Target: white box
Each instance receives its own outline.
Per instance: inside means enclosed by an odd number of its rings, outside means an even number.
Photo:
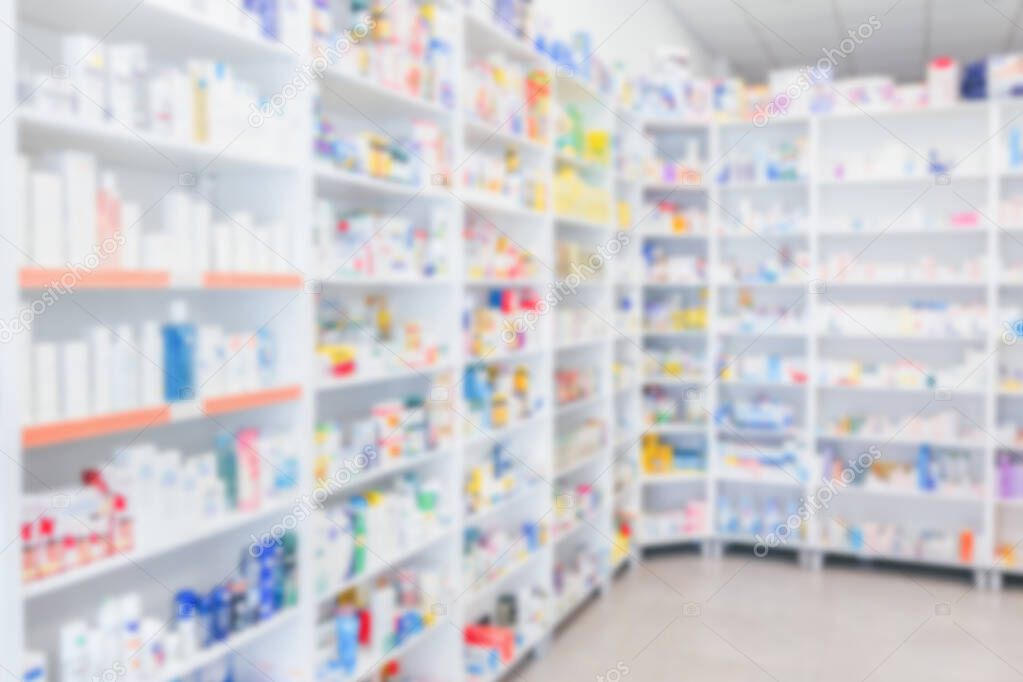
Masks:
[[[91,329],[89,336],[91,384],[92,397],[91,401],[94,414],[105,414],[113,411],[112,394],[112,336],[109,330],[105,326],[97,325]]]
[[[61,385],[62,413],[65,419],[79,419],[92,414],[90,401],[89,378],[90,371],[89,354],[89,343],[82,341],[74,341],[61,344]]]
[[[34,384],[34,401],[33,410],[36,423],[44,423],[60,420],[60,405],[58,395],[58,344],[47,342],[36,342],[32,349],[32,373]]]
[[[66,252],[63,230],[63,214],[61,178],[58,174],[45,171],[32,171],[30,178],[30,187],[31,199],[29,220],[32,227],[32,241],[31,256],[36,266],[49,267],[61,267],[65,264]]]
[[[62,151],[48,159],[48,166],[60,175],[62,195],[62,227],[67,251],[64,257],[70,264],[82,265],[86,263],[89,256],[98,242],[97,225],[97,166],[95,158],[89,154],[73,151]]]

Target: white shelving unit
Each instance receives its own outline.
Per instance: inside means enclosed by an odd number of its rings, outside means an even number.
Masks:
[[[750,544],[750,536],[719,532],[717,509],[722,490],[785,491],[795,498],[817,494],[822,442],[855,449],[877,439],[821,435],[822,425],[835,405],[897,405],[927,397],[929,390],[836,390],[817,381],[831,351],[871,345],[877,360],[910,349],[927,354],[970,345],[997,359],[984,365],[981,386],[952,395],[989,435],[1023,417],[1023,398],[999,389],[998,360],[1013,361],[1017,343],[1003,343],[999,307],[1019,294],[1019,284],[1001,279],[1003,257],[1023,242],[1020,226],[995,226],[1002,199],[1023,191],[1019,169],[1005,170],[996,150],[1020,104],[993,102],[933,111],[871,114],[922,135],[937,121],[958,121],[988,144],[982,169],[952,175],[951,192],[968,193],[987,220],[984,228],[968,233],[885,230],[885,239],[920,240],[954,254],[958,248],[977,249],[988,268],[982,282],[890,284],[836,283],[826,291],[847,300],[905,300],[921,292],[986,303],[990,332],[974,339],[923,339],[895,334],[831,334],[813,324],[826,302],[811,286],[835,243],[868,245],[874,234],[836,233],[829,222],[835,200],[876,192],[921,192],[936,184],[929,178],[834,181],[823,172],[830,139],[867,139],[875,123],[859,115],[838,114],[773,121],[761,132],[747,124],[697,123],[611,112],[591,86],[561,74],[551,81],[553,101],[571,101],[589,110],[594,125],[659,144],[695,137],[710,168],[699,186],[649,183],[621,172],[616,158],[606,167],[554,153],[554,143],[544,144],[466,118],[458,74],[453,109],[418,100],[335,69],[324,80],[323,106],[358,127],[427,117],[444,127],[456,165],[447,181],[408,186],[340,171],[314,158],[314,93],[302,91],[288,107],[286,135],[295,157],[278,158],[240,140],[225,149],[134,134],[116,125],[48,117],[19,102],[13,86],[0,92],[0,111],[16,111],[0,129],[0,160],[11,169],[19,152],[79,147],[126,171],[156,174],[171,185],[218,191],[217,198],[287,222],[294,247],[287,273],[92,272],[32,332],[61,339],[64,323],[81,323],[86,306],[124,320],[183,296],[206,320],[263,321],[272,309],[292,377],[264,390],[39,425],[23,424],[16,408],[0,415],[0,522],[16,548],[23,494],[47,488],[138,437],[167,446],[196,447],[195,432],[210,438],[220,428],[255,422],[294,428],[301,467],[295,497],[314,491],[314,427],[322,419],[352,416],[374,402],[420,391],[463,411],[462,388],[467,368],[498,363],[527,365],[544,409],[495,429],[457,419],[454,441],[420,458],[373,470],[335,494],[332,503],[415,471],[435,472],[455,510],[450,526],[323,593],[316,584],[314,533],[299,525],[299,604],[168,672],[171,676],[234,657],[241,680],[271,673],[315,679],[319,628],[329,596],[410,566],[432,566],[453,579],[453,594],[438,598],[438,623],[377,660],[362,660],[353,680],[365,679],[391,658],[454,681],[466,679],[461,628],[492,611],[501,591],[532,584],[550,595],[550,623],[528,634],[510,664],[486,679],[499,680],[547,641],[618,569],[609,560],[616,510],[637,510],[634,546],[643,549],[691,543]],[[595,247],[613,238],[618,216],[602,223],[525,208],[460,185],[457,163],[477,151],[513,147],[551,183],[555,169],[567,164],[601,183],[612,196],[633,206],[632,248],[563,303],[602,311],[604,335],[559,344],[553,311],[540,321],[538,346],[471,357],[463,336],[461,313],[471,292],[514,286],[545,290],[557,281],[555,240],[570,237]],[[55,672],[59,623],[92,615],[102,595],[138,589],[148,612],[164,613],[175,588],[221,580],[248,538],[287,513],[289,498],[78,570],[22,585],[20,551],[0,552],[0,603],[13,627],[0,642],[0,659],[14,662],[28,649],[45,651]],[[200,55],[238,66],[266,89],[289,80],[304,61],[311,35],[300,45],[285,45],[222,26],[168,2],[115,0],[87,10],[69,0],[0,0],[0,13],[30,35],[86,30],[102,35],[117,22],[116,40],[133,40],[178,61]],[[315,200],[326,196],[348,207],[438,207],[450,216],[447,249],[449,276],[432,279],[339,279],[321,270],[313,232]],[[322,378],[313,356],[318,294],[356,296],[383,291],[431,311],[451,353],[438,365],[334,380]],[[880,554],[824,544],[820,518],[811,518],[804,536],[790,544],[816,565],[826,555],[851,555],[968,568],[993,584],[1023,568],[993,563],[996,550],[1023,530],[1023,509],[1018,500],[999,500],[996,477],[999,452],[1023,453],[1023,446],[986,437],[978,442],[934,442],[935,447],[965,447],[982,459],[983,491],[978,497],[857,491],[848,497],[856,506],[881,515],[940,511],[950,523],[974,522],[979,540],[970,563]],[[722,427],[713,417],[729,396],[760,394],[798,404],[802,480],[746,478],[720,466]],[[650,431],[666,438],[694,439],[704,447],[705,471],[678,475],[619,477],[619,461],[634,461],[641,436],[642,387],[656,387],[700,401],[706,422]],[[465,576],[462,551],[467,530],[547,521],[564,499],[557,491],[565,483],[598,486],[602,502],[594,517],[551,534],[537,553],[503,562],[477,577]],[[799,182],[712,182],[736,138],[790,134],[794,129],[806,135],[809,174]],[[491,224],[535,253],[543,271],[530,281],[469,280],[461,230],[468,216]],[[532,485],[490,509],[467,514],[462,495],[471,465],[499,446],[535,473]],[[719,267],[731,254],[798,242],[808,250],[809,276],[780,286],[722,281]],[[782,350],[805,361],[807,382],[793,385],[715,381],[722,351],[744,352],[750,345]],[[460,10],[453,62],[461,75],[470,55],[492,53],[555,72],[530,46],[473,11]],[[745,196],[803,201],[808,230],[798,234],[723,232],[720,226]],[[737,290],[798,302],[803,323],[762,333],[735,332],[721,325],[723,305]],[[9,247],[0,258],[0,314],[5,321],[62,271],[25,262]],[[636,250],[651,242],[707,258],[705,283],[665,283],[642,280]],[[612,364],[631,364],[641,371],[649,350],[673,345],[703,352],[701,375],[678,378],[647,376],[615,384]],[[648,299],[695,290],[709,312],[706,325],[677,331],[648,329],[643,318]],[[642,537],[645,502],[664,508],[693,497],[707,501],[707,527],[678,537]],[[707,234],[652,234],[643,229],[646,200],[669,195],[685,205],[702,205],[707,213]],[[565,428],[587,416],[603,419],[608,443],[585,459],[562,465],[555,448]],[[603,556],[598,583],[555,599],[556,567],[585,548]],[[556,406],[553,376],[558,367],[597,367],[599,392],[577,404]],[[21,402],[22,352],[3,352],[0,363],[0,405]],[[0,81],[14,84],[28,48],[11,30],[0,32]],[[14,183],[0,185],[3,239],[17,245]],[[628,295],[640,316],[635,330],[615,323],[617,300]],[[904,451],[921,443],[892,433],[887,445]],[[435,395],[429,388],[446,374],[453,380]]]
[[[1015,393],[999,393],[999,361],[1012,363],[1015,339],[1007,341],[1003,299],[1016,286],[999,275],[1016,234],[1000,225],[999,210],[1005,196],[1019,196],[1017,173],[1003,170],[1010,120],[1020,106],[1014,102],[990,102],[914,112],[872,112],[870,116],[844,113],[785,117],[760,128],[747,123],[674,124],[661,118],[646,121],[653,140],[681,130],[693,136],[709,129],[711,162],[720,169],[742,145],[801,135],[805,140],[804,179],[793,181],[746,181],[721,184],[709,176],[705,190],[710,197],[708,357],[713,358],[708,373],[707,409],[716,415],[732,396],[762,396],[796,404],[799,471],[779,478],[747,478],[722,469],[720,442],[725,428],[714,419],[708,425],[708,469],[709,533],[642,542],[650,548],[712,539],[716,554],[724,544],[752,544],[756,539],[722,530],[718,502],[723,488],[744,491],[751,498],[766,494],[813,500],[821,494],[822,459],[819,448],[830,445],[855,454],[874,444],[902,462],[921,446],[972,453],[983,490],[975,494],[928,494],[914,490],[849,488],[846,502],[873,519],[895,522],[927,518],[952,529],[973,528],[972,559],[922,557],[867,549],[861,551],[825,542],[826,513],[812,514],[799,537],[778,546],[798,550],[801,561],[818,568],[827,556],[857,556],[966,569],[983,584],[999,585],[999,576],[1019,573],[1018,565],[997,556],[997,547],[1015,545],[1023,524],[1013,500],[999,500],[997,460],[1000,452],[1019,453],[1019,444],[1000,442],[999,428],[1021,419]],[[965,336],[924,337],[899,330],[859,328],[839,333],[822,328],[818,321],[834,301],[896,304],[924,299],[983,302],[989,312],[988,333]],[[893,141],[886,130],[897,125],[896,135],[925,150],[946,142],[949,123],[958,130],[962,155],[974,156],[969,169],[950,172],[951,182],[935,176],[834,180],[828,172],[838,153]],[[920,355],[960,354],[971,347],[990,361],[978,361],[974,373],[980,380],[960,385],[916,388],[864,385],[838,386],[820,380],[825,362],[839,356],[871,362],[895,362]],[[851,249],[856,258],[870,259],[869,247],[881,239],[897,240],[887,259],[934,252],[941,263],[980,254],[984,273],[977,279],[880,281],[831,278],[820,271],[837,249]],[[895,433],[844,435],[822,434],[822,425],[840,410],[873,409],[909,417],[950,404],[965,412],[981,433],[977,440],[930,438]],[[803,360],[806,380],[797,384],[717,378],[717,360],[731,345],[734,353],[755,353],[757,347]],[[734,254],[800,249],[806,254],[803,274],[783,283],[722,281],[720,266],[734,262]],[[723,326],[726,298],[741,293],[752,297],[771,296],[791,302],[793,314],[778,315],[779,322],[746,331]],[[735,205],[748,196],[750,201],[799,203],[804,229],[779,232],[742,223]],[[836,229],[837,220],[866,197],[876,203],[876,229],[857,232]],[[935,206],[923,224],[899,225],[902,210],[920,193],[932,194]],[[936,211],[956,208],[980,214],[980,225],[973,229],[943,227],[935,222]],[[699,486],[699,477],[640,475],[641,483],[664,489]],[[698,344],[701,333],[661,332],[646,335],[663,342],[686,339]],[[680,202],[702,191],[695,186],[671,193],[671,200]],[[739,442],[763,440],[757,433],[739,432]],[[646,296],[671,289],[662,284],[644,287]],[[675,241],[700,242],[701,235],[678,234]],[[647,385],[674,384],[646,376]],[[670,497],[676,504],[688,494],[680,491]],[[664,432],[665,427],[653,427],[648,433]]]

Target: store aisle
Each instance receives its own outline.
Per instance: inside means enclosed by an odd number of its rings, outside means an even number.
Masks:
[[[1014,589],[997,594],[976,591],[963,578],[835,565],[817,573],[794,569],[790,562],[732,556],[718,562],[694,556],[651,558],[632,568],[606,597],[593,602],[554,642],[547,656],[523,669],[514,682],[620,682],[659,682],[679,679],[748,682],[765,680],[794,681],[975,681],[997,682],[1023,679],[1023,651],[1017,638],[1023,623],[1023,595]]]

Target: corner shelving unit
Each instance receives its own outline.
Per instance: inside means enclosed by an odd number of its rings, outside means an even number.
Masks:
[[[437,595],[437,623],[381,656],[361,660],[353,681],[371,676],[390,660],[455,681],[467,679],[462,628],[494,609],[502,590],[535,585],[550,597],[547,622],[523,634],[512,660],[472,682],[499,680],[536,651],[596,592],[605,590],[614,571],[645,549],[700,543],[716,552],[725,544],[750,545],[750,533],[720,528],[721,491],[789,491],[793,497],[818,495],[824,443],[851,454],[879,438],[821,432],[837,406],[956,405],[987,436],[933,441],[887,433],[885,446],[905,455],[912,447],[964,448],[977,457],[981,489],[975,496],[853,489],[849,502],[867,512],[918,518],[922,510],[977,531],[972,560],[957,561],[857,550],[824,541],[824,518],[811,518],[794,548],[814,567],[828,556],[868,557],[965,569],[992,586],[1023,571],[1010,548],[1023,533],[1023,503],[1002,497],[998,487],[1002,456],[1023,456],[1023,443],[1002,434],[1023,418],[1023,382],[1005,384],[1021,364],[1014,302],[1023,284],[1023,214],[1002,226],[1004,201],[1023,194],[1023,173],[992,151],[943,186],[932,177],[836,180],[825,172],[825,153],[878,133],[859,113],[784,117],[757,131],[751,123],[697,122],[610,111],[591,85],[556,71],[533,47],[475,10],[456,8],[453,108],[404,95],[345,71],[333,70],[323,80],[321,110],[312,91],[299,93],[278,125],[294,157],[270,154],[242,138],[224,148],[133,133],[124,127],[38,114],[9,87],[0,94],[0,111],[15,111],[0,129],[0,160],[13,169],[19,154],[68,146],[179,189],[216,194],[216,201],[286,222],[293,249],[288,267],[272,272],[179,272],[174,269],[89,271],[31,330],[37,338],[66,339],[64,327],[89,321],[88,309],[131,320],[180,296],[206,321],[259,322],[271,311],[291,376],[277,386],[177,403],[133,406],[115,413],[27,424],[15,409],[4,409],[0,428],[0,521],[16,547],[23,495],[72,480],[78,470],[138,438],[192,451],[204,435],[251,420],[294,430],[300,470],[294,497],[313,493],[317,422],[356,415],[372,403],[419,391],[459,412],[452,441],[430,453],[365,473],[332,495],[329,505],[415,472],[434,472],[453,511],[450,525],[338,585],[317,585],[314,529],[299,525],[299,604],[164,673],[178,676],[234,657],[240,679],[273,673],[314,680],[325,601],[349,588],[413,566],[429,566],[452,578],[450,594]],[[294,502],[289,498],[225,516],[190,535],[176,534],[74,571],[22,585],[20,551],[0,552],[0,604],[13,627],[0,643],[0,660],[15,661],[28,649],[45,651],[54,671],[60,622],[90,616],[103,595],[138,588],[147,612],[164,613],[169,590],[221,578],[248,537],[283,519]],[[252,36],[165,1],[114,0],[85,10],[72,0],[0,0],[0,16],[15,17],[20,32],[43,44],[71,31],[89,31],[142,44],[179,63],[194,55],[224,60],[266,89],[289,80],[301,66],[313,39],[304,20],[300,46]],[[314,358],[318,298],[385,293],[433,315],[449,353],[436,364],[325,380]],[[346,207],[385,206],[406,214],[435,207],[447,216],[445,277],[337,277],[323,270],[314,207],[324,197]],[[470,55],[492,54],[550,72],[551,102],[574,102],[619,139],[607,166],[555,152],[553,115],[545,143],[466,116],[462,86]],[[558,305],[539,320],[535,346],[470,353],[461,316],[468,301],[498,288],[532,289],[544,294],[559,281],[556,241],[568,237],[592,248],[612,239],[617,228],[631,237],[631,247],[559,305],[587,309],[601,334],[565,341],[557,331]],[[403,126],[420,117],[439,123],[450,142],[451,174],[409,186],[337,169],[313,157],[313,116],[328,111],[356,127]],[[555,169],[568,165],[601,185],[613,199],[607,221],[556,214],[550,199],[541,210],[463,186],[459,166],[478,151],[509,150],[541,173],[551,197]],[[901,333],[833,332],[815,325],[833,295],[844,301],[907,301],[919,294],[985,304],[988,333],[960,339],[925,339]],[[722,442],[730,430],[716,419],[730,396],[771,396],[797,406],[790,436],[801,440],[795,478],[747,477],[722,467]],[[915,248],[927,239],[948,258],[969,249],[984,265],[983,277],[965,282],[833,282],[821,270],[835,249],[866,249],[880,234]],[[911,351],[932,357],[964,348],[990,358],[971,387],[842,387],[821,382],[825,362],[857,349],[877,363]],[[839,231],[833,223],[842,201],[878,194],[878,221],[898,213],[891,195],[931,191],[964,195],[986,223],[971,230],[912,231],[883,223],[874,231]],[[467,371],[481,365],[525,365],[542,409],[496,428],[469,422],[462,394]],[[24,261],[17,225],[15,183],[3,183],[0,194],[5,249],[0,257],[0,318],[14,321],[22,304],[67,272],[60,265]],[[796,182],[714,181],[737,142],[794,133],[807,137],[807,173]],[[874,113],[915,141],[951,119],[982,142],[1004,144],[1020,103],[986,102],[930,111]],[[489,225],[534,254],[540,272],[524,280],[471,278],[461,232],[469,219]],[[498,446],[533,472],[528,486],[492,507],[467,511],[463,497],[471,467]],[[544,547],[525,557],[514,547],[479,575],[467,575],[463,551],[467,531],[529,523],[543,524]],[[694,138],[706,169],[701,183],[652,182],[624,160],[645,142],[666,148]],[[740,254],[782,246],[806,252],[807,275],[783,282],[725,281],[722,267]],[[724,309],[740,294],[793,303],[803,321],[766,329],[725,329]],[[721,377],[722,359],[753,347],[782,355],[802,366],[803,382]],[[703,469],[640,474],[639,439],[654,436],[701,443]],[[705,281],[650,281],[638,275],[646,244],[705,259]],[[644,536],[644,510],[676,507],[687,498],[705,501],[704,527],[676,537]],[[699,401],[702,421],[644,428],[644,388]],[[703,208],[703,232],[652,233],[643,215],[657,198]],[[644,318],[650,301],[677,292],[705,311],[703,323],[653,330]],[[772,231],[769,226],[744,226],[742,203],[776,199],[801,206],[802,229]],[[27,333],[0,356],[0,405],[24,403]],[[587,418],[599,418],[605,431],[602,447],[573,462],[558,461],[558,435]],[[553,377],[558,368],[594,367],[597,391],[575,403],[557,406]],[[14,84],[24,60],[40,57],[11,31],[0,31],[0,81]],[[680,376],[645,373],[653,349],[686,348],[697,358]],[[555,598],[564,567],[586,551],[596,557],[595,580]],[[600,502],[585,520],[576,519],[573,496],[559,494],[563,483],[598,489]],[[633,519],[628,551],[622,552],[615,515]],[[141,569],[161,583],[131,579]],[[618,204],[631,206],[631,220],[620,217]],[[748,431],[730,429],[738,440],[750,441]]]

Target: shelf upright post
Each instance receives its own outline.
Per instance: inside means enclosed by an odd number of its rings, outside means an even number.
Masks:
[[[710,414],[707,423],[706,444],[706,527],[704,531],[708,539],[703,543],[704,553],[719,557],[723,550],[721,543],[715,539],[720,452],[719,454],[718,429],[715,416],[718,412],[720,387],[716,369],[722,346],[719,334],[720,294],[719,273],[721,269],[721,223],[723,218],[721,188],[713,179],[713,170],[707,166],[704,170],[703,180],[709,199],[708,205],[707,238],[707,325],[705,346],[704,381],[700,396]],[[706,136],[707,140],[706,164],[722,162],[721,128],[714,120],[707,124]]]
[[[805,322],[807,363],[806,368],[807,375],[805,399],[806,405],[804,435],[804,447],[802,468],[808,478],[803,486],[804,502],[808,509],[813,509],[812,503],[820,477],[821,467],[817,444],[818,423],[819,331],[820,297],[827,295],[826,282],[818,279],[820,258],[821,193],[818,174],[821,164],[821,119],[812,114],[809,120],[808,199],[808,219],[806,227],[809,252],[810,277],[805,286],[806,306]],[[823,565],[823,555],[817,551],[821,525],[825,521],[814,514],[807,518],[807,527],[803,538],[808,549],[803,552],[803,561],[810,569],[819,570]]]
[[[21,583],[20,546],[20,515],[23,472],[21,466],[20,416],[23,412],[19,361],[21,345],[29,342],[6,326],[17,319],[19,290],[17,272],[21,249],[17,210],[16,183],[8,181],[0,184],[0,262],[0,324],[6,325],[0,331],[0,378],[0,452],[7,454],[0,458],[0,542],[9,543],[7,551],[0,553],[0,613],[4,614],[4,633],[0,640],[0,665],[17,676],[21,677],[24,628],[24,602]],[[18,106],[16,88],[17,35],[15,30],[0,31],[0,97],[0,112],[13,112]],[[17,121],[12,115],[5,123],[0,123],[0,163],[4,169],[17,169]],[[16,24],[16,0],[0,0],[0,16],[7,17],[10,23]]]
[[[989,332],[986,336],[985,391],[985,429],[988,434],[997,434],[998,426],[999,355],[1002,343],[1002,322],[999,309],[1000,295],[1001,258],[999,248],[1000,234],[997,226],[990,218],[986,222],[987,258],[986,299],[988,307]],[[978,585],[985,580],[991,589],[1000,589],[1002,577],[995,554],[998,529],[996,469],[997,442],[989,435],[984,447],[982,540],[974,550],[980,555],[975,558]],[[986,161],[987,185],[987,216],[1000,221],[999,212],[1001,189],[1000,161],[997,151],[989,150]],[[1002,108],[998,102],[992,101],[987,104],[988,131],[986,137],[994,142],[994,150],[998,150],[998,137],[1002,124]]]

